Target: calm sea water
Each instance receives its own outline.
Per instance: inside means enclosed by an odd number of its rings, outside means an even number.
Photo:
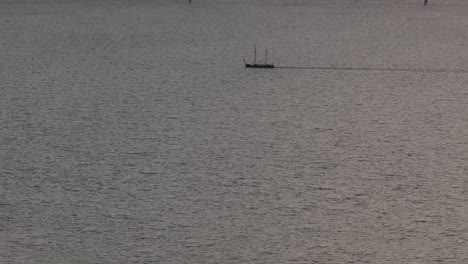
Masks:
[[[371,263],[467,263],[468,253],[468,62],[468,2],[431,0],[424,7],[421,0],[357,0],[315,1],[245,0],[141,1],[1,1],[0,11],[0,263],[210,263],[214,264]],[[242,57],[250,61],[255,43],[261,55],[268,46],[270,59],[278,66],[324,67],[336,69],[243,69]],[[346,70],[342,68],[364,68],[368,70]]]

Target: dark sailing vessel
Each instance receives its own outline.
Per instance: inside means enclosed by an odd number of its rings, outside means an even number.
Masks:
[[[253,64],[249,63],[246,63],[244,58],[244,63],[246,68],[274,68],[274,65],[272,64],[267,64],[267,49],[265,49],[265,59],[264,64],[257,64],[256,61],[256,46],[255,44],[254,51],[254,62]]]

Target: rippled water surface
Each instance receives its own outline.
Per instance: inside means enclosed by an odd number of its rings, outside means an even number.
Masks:
[[[176,0],[94,1],[0,1],[0,263],[210,263],[214,264],[371,263],[468,263],[468,2],[432,0],[425,7],[422,0],[308,0],[194,0],[190,3]],[[314,68],[244,69],[241,58],[250,60],[255,42],[262,59],[263,47],[269,47],[269,57],[277,66]]]

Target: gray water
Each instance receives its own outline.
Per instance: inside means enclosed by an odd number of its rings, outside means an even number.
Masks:
[[[468,78],[468,2],[432,0],[424,7],[421,0],[310,0],[193,0],[192,4],[177,0],[93,1],[0,1],[0,263],[198,263],[202,264],[383,263],[468,263]],[[254,43],[262,54],[266,46],[276,66],[312,67],[316,69],[244,69],[241,58],[251,59]]]

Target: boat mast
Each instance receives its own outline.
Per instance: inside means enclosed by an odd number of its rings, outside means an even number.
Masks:
[[[265,66],[267,63],[267,47],[265,50]]]
[[[256,43],[254,46],[254,64],[256,64]]]

